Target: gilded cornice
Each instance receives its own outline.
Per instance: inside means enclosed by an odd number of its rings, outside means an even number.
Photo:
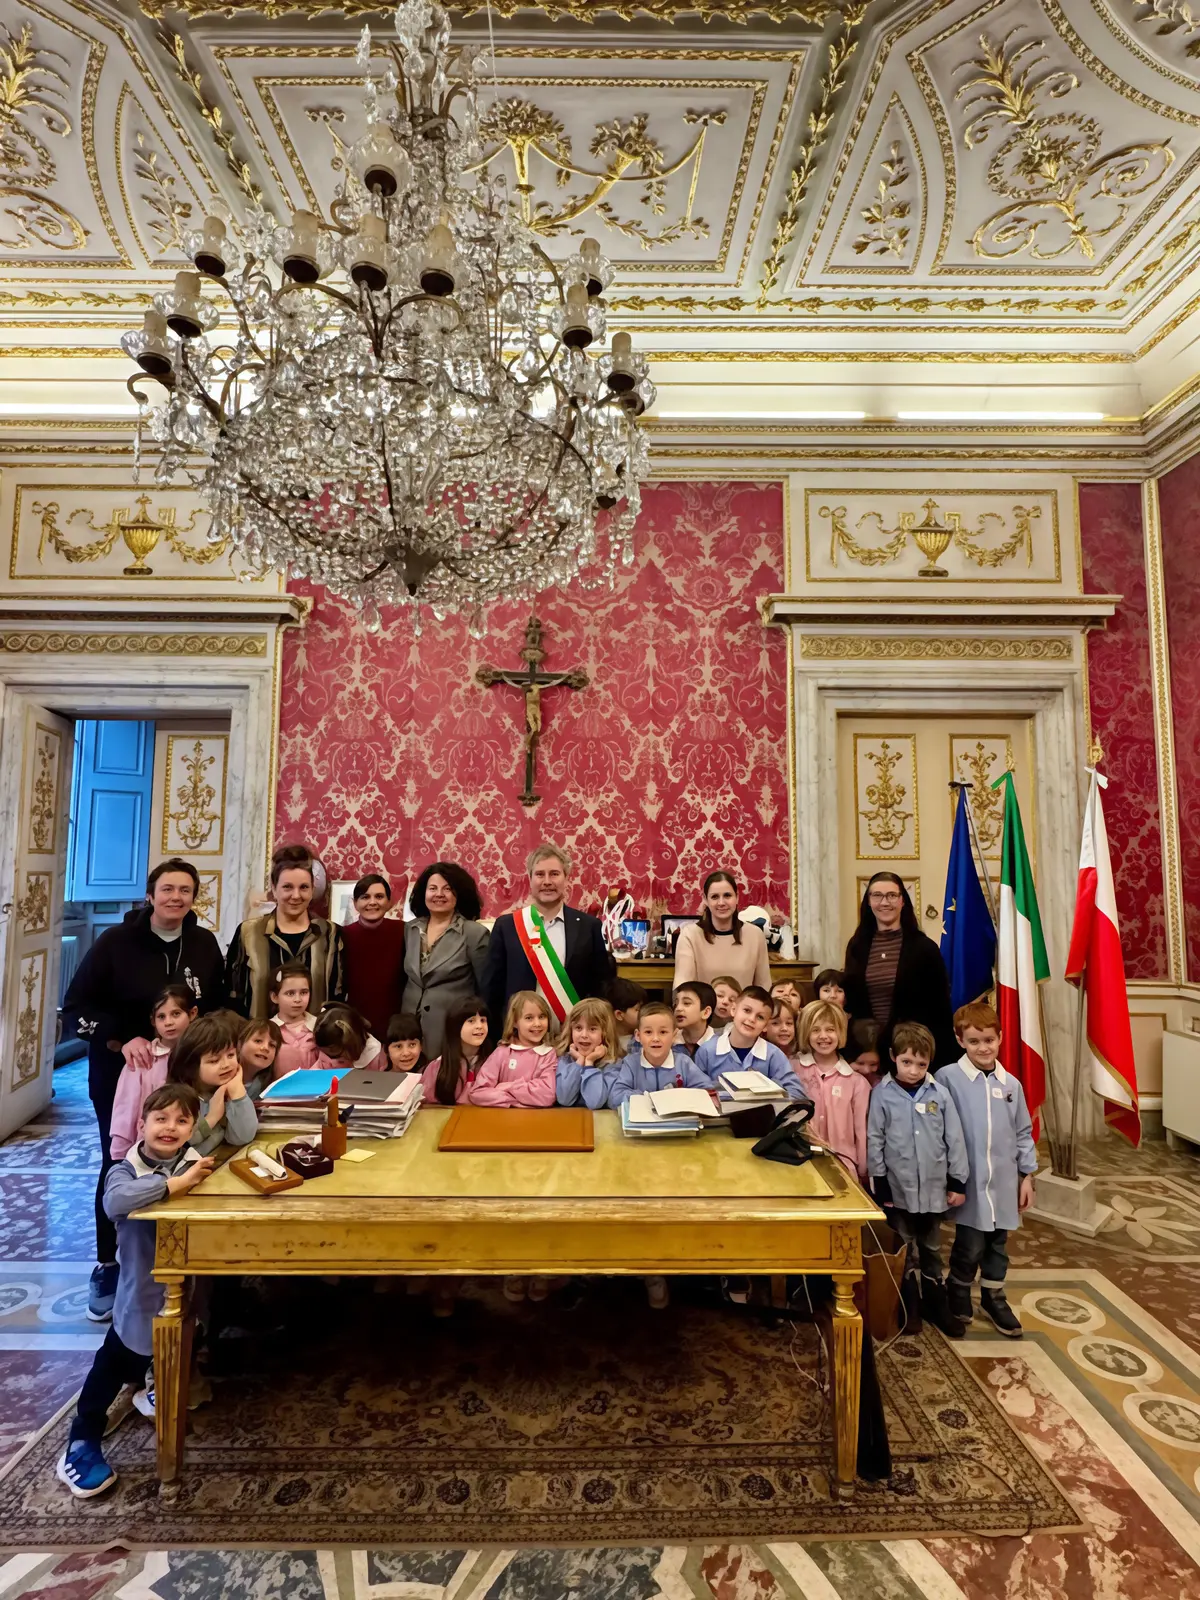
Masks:
[[[833,0],[524,0],[493,0],[492,9],[499,17],[510,18],[524,11],[538,11],[555,21],[567,18],[592,23],[614,16],[630,22],[641,16],[670,24],[688,17],[744,23],[756,16],[778,23],[799,20],[818,28],[841,7]],[[271,20],[283,17],[313,18],[331,13],[351,18],[390,13],[395,8],[391,0],[261,0],[255,4],[244,0],[139,0],[141,12],[158,20],[170,6],[192,18],[217,16],[231,18],[255,12]],[[489,0],[460,0],[450,8],[459,19],[487,15]]]

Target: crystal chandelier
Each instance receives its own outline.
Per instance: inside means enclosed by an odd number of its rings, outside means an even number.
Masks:
[[[352,600],[375,627],[380,604],[467,611],[478,629],[483,606],[564,584],[579,572],[587,583],[614,582],[617,565],[632,560],[632,531],[648,466],[648,440],[638,419],[656,395],[644,362],[621,332],[597,360],[588,349],[606,336],[604,293],[613,270],[590,238],[565,262],[552,261],[525,223],[502,174],[488,174],[476,123],[482,59],[474,47],[451,51],[448,16],[426,0],[404,0],[395,13],[396,40],[382,74],[371,71],[371,36],[364,27],[357,58],[364,72],[366,132],[349,150],[328,219],[300,210],[283,226],[261,210],[238,222],[213,214],[182,242],[196,269],[181,272],[121,347],[168,392],[148,421],[161,450],[156,476],[163,483],[201,456],[207,461],[198,478],[215,543],[228,537],[256,575],[282,565]],[[129,384],[143,412],[148,403],[137,374]]]

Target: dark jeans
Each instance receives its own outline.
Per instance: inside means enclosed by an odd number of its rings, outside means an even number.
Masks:
[[[96,1260],[102,1263],[114,1263],[117,1259],[116,1227],[103,1209],[104,1186],[109,1171],[114,1164],[110,1156],[111,1119],[117,1083],[124,1066],[123,1054],[108,1049],[106,1041],[93,1040],[89,1046],[89,1066],[88,1081],[89,1095],[97,1118],[102,1158],[95,1196],[95,1214],[97,1247]]]
[[[969,1287],[973,1282],[978,1268],[980,1275],[981,1289],[1002,1289],[1010,1260],[1006,1251],[1007,1230],[984,1231],[966,1225],[958,1224],[949,1260],[950,1278],[954,1283]]]
[[[144,1380],[151,1358],[132,1351],[122,1342],[114,1328],[110,1327],[103,1344],[96,1353],[93,1364],[81,1392],[76,1415],[70,1428],[69,1444],[84,1440],[98,1446],[102,1441],[109,1407],[125,1383],[141,1384]]]
[[[908,1247],[905,1265],[905,1274],[920,1271],[921,1275],[940,1282],[944,1276],[940,1245],[940,1229],[943,1218],[941,1214],[917,1214],[896,1206],[892,1213],[893,1225]]]

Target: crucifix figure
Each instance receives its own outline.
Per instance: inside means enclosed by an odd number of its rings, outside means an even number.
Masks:
[[[525,643],[520,656],[526,664],[524,670],[504,670],[485,665],[476,669],[476,680],[485,687],[502,684],[522,690],[525,698],[525,730],[524,734],[525,768],[524,788],[519,797],[522,806],[534,806],[541,798],[534,790],[537,751],[542,730],[542,691],[557,687],[583,689],[589,682],[588,674],[580,669],[552,674],[539,670],[546,653],[542,643],[542,624],[532,614],[525,629]]]

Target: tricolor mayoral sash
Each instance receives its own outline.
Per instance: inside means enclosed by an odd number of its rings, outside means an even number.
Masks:
[[[571,1007],[577,1003],[578,996],[564,967],[548,937],[540,912],[534,907],[527,906],[516,913],[514,920],[518,936],[525,954],[532,968],[537,985],[559,1023],[564,1022]]]

